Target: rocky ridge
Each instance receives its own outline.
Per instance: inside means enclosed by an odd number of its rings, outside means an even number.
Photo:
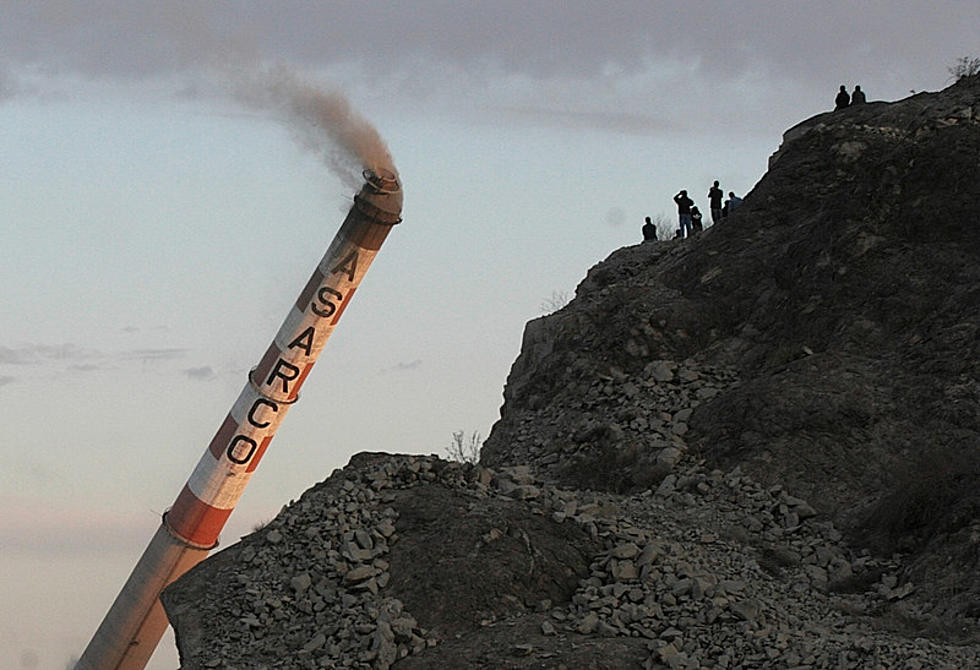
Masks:
[[[980,668],[980,503],[976,494],[980,480],[980,225],[974,210],[980,190],[980,76],[936,93],[816,117],[788,131],[768,173],[729,221],[690,241],[638,245],[619,250],[590,271],[568,307],[529,324],[505,390],[505,405],[477,465],[452,463],[433,457],[362,454],[284,509],[269,525],[207,560],[165,591],[163,601],[177,634],[183,668]]]
[[[955,629],[980,615],[980,553],[975,539],[980,529],[980,225],[975,206],[980,197],[980,76],[938,92],[820,115],[789,130],[771,168],[733,216],[690,241],[638,245],[619,250],[590,270],[568,307],[527,325],[522,350],[508,379],[502,416],[484,447],[483,460],[489,466],[529,462],[564,485],[627,491],[657,483],[676,450],[706,459],[714,469],[738,467],[762,483],[784,485],[838,525],[855,542],[884,554],[899,550],[910,555],[907,577],[935,586],[928,595],[934,614]],[[661,411],[647,427],[636,413],[651,406]],[[675,365],[672,377],[662,366]]]

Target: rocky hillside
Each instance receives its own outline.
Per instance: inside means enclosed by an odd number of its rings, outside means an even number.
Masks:
[[[662,461],[679,448],[723,469],[738,466],[764,483],[786,485],[869,547],[923,554],[913,569],[919,579],[946,579],[947,553],[965,567],[940,600],[960,613],[980,614],[976,581],[966,568],[976,569],[980,467],[980,219],[980,78],[974,77],[937,94],[920,94],[898,103],[876,103],[812,118],[789,131],[769,170],[733,217],[693,242],[622,249],[590,271],[573,304],[560,313],[528,325],[521,354],[508,381],[502,418],[485,447],[485,463],[542,462],[547,473],[566,484],[630,491],[663,477]],[[651,423],[647,407],[660,405],[667,414]]]
[[[212,557],[168,589],[163,596],[186,668],[980,668],[980,224],[980,76],[942,91],[820,115],[788,130],[768,172],[731,217],[692,240],[651,243],[620,249],[588,272],[570,305],[529,325],[506,387],[501,417],[485,444],[479,465],[463,465],[432,458],[363,453],[291,504],[265,528]]]

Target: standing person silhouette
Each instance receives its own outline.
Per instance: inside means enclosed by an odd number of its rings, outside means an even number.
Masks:
[[[846,90],[846,86],[841,85],[838,93],[835,99],[835,111],[843,109],[849,106],[850,102],[850,97]]]
[[[719,181],[715,180],[712,187],[709,190],[708,194],[712,224],[716,224],[722,219],[722,206],[723,192],[720,188]]]
[[[678,237],[682,238],[690,236],[692,230],[691,207],[694,203],[688,196],[686,190],[681,190],[673,199],[678,206],[679,224],[679,233]]]
[[[860,86],[856,85],[853,92],[851,96],[851,100],[850,104],[853,105],[862,104],[866,103],[866,97]]]

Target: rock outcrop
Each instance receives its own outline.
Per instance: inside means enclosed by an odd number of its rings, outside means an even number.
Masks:
[[[693,239],[624,247],[590,270],[569,306],[529,323],[504,392],[505,404],[476,466],[431,457],[362,454],[288,506],[269,525],[204,562],[166,590],[162,599],[176,631],[183,668],[957,668],[980,666],[980,299],[980,77],[973,76],[941,92],[820,115],[789,130],[767,173],[732,216]]]
[[[631,490],[657,480],[679,449],[724,470],[737,465],[762,482],[785,485],[866,545],[881,551],[901,550],[917,556],[912,570],[919,579],[949,584],[935,603],[958,614],[980,614],[980,596],[976,584],[980,465],[980,215],[980,78],[973,77],[936,94],[920,94],[894,104],[877,103],[821,115],[790,130],[770,169],[733,216],[693,241],[621,249],[590,271],[573,302],[559,313],[528,324],[523,348],[508,380],[502,417],[483,450],[487,465],[530,461],[564,484]],[[958,555],[956,578],[933,556]]]

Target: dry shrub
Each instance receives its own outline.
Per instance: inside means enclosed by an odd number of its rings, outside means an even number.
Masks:
[[[875,540],[883,543],[886,550],[919,548],[937,534],[954,532],[968,525],[980,515],[980,447],[970,435],[958,440],[951,440],[927,448],[916,457],[898,468],[891,492],[882,497],[865,518],[861,526]]]
[[[668,465],[657,463],[650,452],[634,445],[624,447],[611,444],[606,444],[590,449],[587,455],[569,464],[564,470],[562,478],[577,488],[616,493],[628,493],[647,489],[659,483],[672,470]]]

